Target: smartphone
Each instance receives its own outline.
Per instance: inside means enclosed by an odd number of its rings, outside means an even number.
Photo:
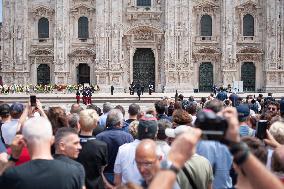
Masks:
[[[267,120],[259,120],[257,123],[256,133],[256,137],[262,140],[266,138],[267,138],[266,130],[268,129],[268,124]]]
[[[30,98],[30,102],[31,106],[34,106],[35,108],[36,104],[36,96],[35,95],[31,95]]]

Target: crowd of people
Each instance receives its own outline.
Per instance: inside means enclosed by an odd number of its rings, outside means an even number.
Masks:
[[[24,105],[16,102],[11,105],[7,104],[0,104],[1,129],[0,152],[0,188],[6,189],[21,188],[52,188],[123,189],[127,188],[134,189],[143,188],[160,189],[211,189],[235,188],[240,189],[265,189],[270,188],[277,189],[284,188],[284,100],[276,101],[270,93],[268,97],[248,95],[245,99],[234,93],[229,95],[221,90],[217,95],[211,94],[197,102],[192,95],[188,98],[176,93],[175,99],[165,98],[154,103],[152,107],[142,110],[138,104],[134,103],[129,105],[127,113],[121,104],[116,106],[106,101],[101,108],[91,103],[84,109],[79,103],[72,104],[70,111],[58,106],[44,109],[40,101],[34,107],[28,102]]]

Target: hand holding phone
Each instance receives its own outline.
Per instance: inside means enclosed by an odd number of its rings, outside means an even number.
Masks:
[[[266,138],[267,138],[267,134],[266,131],[268,128],[268,124],[267,120],[259,120],[257,123],[256,133],[256,137],[262,140]]]
[[[30,98],[30,103],[32,107],[36,107],[36,96],[35,95],[31,95]]]

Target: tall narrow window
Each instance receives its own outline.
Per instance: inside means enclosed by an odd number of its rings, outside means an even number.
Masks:
[[[151,0],[137,0],[137,6],[151,6]]]
[[[43,17],[44,18],[40,18],[38,22],[38,37],[41,38],[49,38],[49,23],[48,19]]]
[[[212,20],[211,16],[207,15],[203,15],[201,18],[201,36],[212,36]]]
[[[81,39],[85,39],[89,37],[89,25],[88,18],[83,16],[84,17],[80,17],[78,21],[78,38]]]
[[[254,36],[254,17],[252,15],[248,14],[246,14],[243,18],[243,36]]]

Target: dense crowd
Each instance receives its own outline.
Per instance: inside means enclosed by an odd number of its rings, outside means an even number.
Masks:
[[[34,93],[53,93],[57,92],[66,93],[74,93],[79,90],[79,91],[83,91],[84,87],[84,85],[80,84],[69,85],[61,84],[39,84],[35,85],[29,84],[25,85],[17,84],[8,85],[4,84],[5,85],[0,85],[0,94],[4,94],[27,93],[25,94]],[[92,92],[99,91],[100,91],[100,89],[98,85],[88,85]]]
[[[217,95],[211,94],[197,102],[193,96],[186,98],[181,94],[176,94],[175,99],[165,98],[156,102],[143,112],[138,104],[130,104],[127,111],[120,105],[115,106],[108,102],[104,103],[102,108],[90,103],[85,110],[79,103],[72,105],[70,110],[66,110],[61,107],[54,107],[44,110],[40,101],[37,100],[36,106],[31,106],[30,101],[25,105],[16,102],[11,105],[7,104],[0,104],[1,129],[0,152],[0,188],[6,189],[21,188],[74,188],[101,189],[120,188],[181,189],[221,189],[226,188],[249,189],[283,188],[284,174],[284,100],[276,101],[270,93],[268,97],[248,95],[245,99],[234,93],[228,95],[225,90],[221,90]]]

